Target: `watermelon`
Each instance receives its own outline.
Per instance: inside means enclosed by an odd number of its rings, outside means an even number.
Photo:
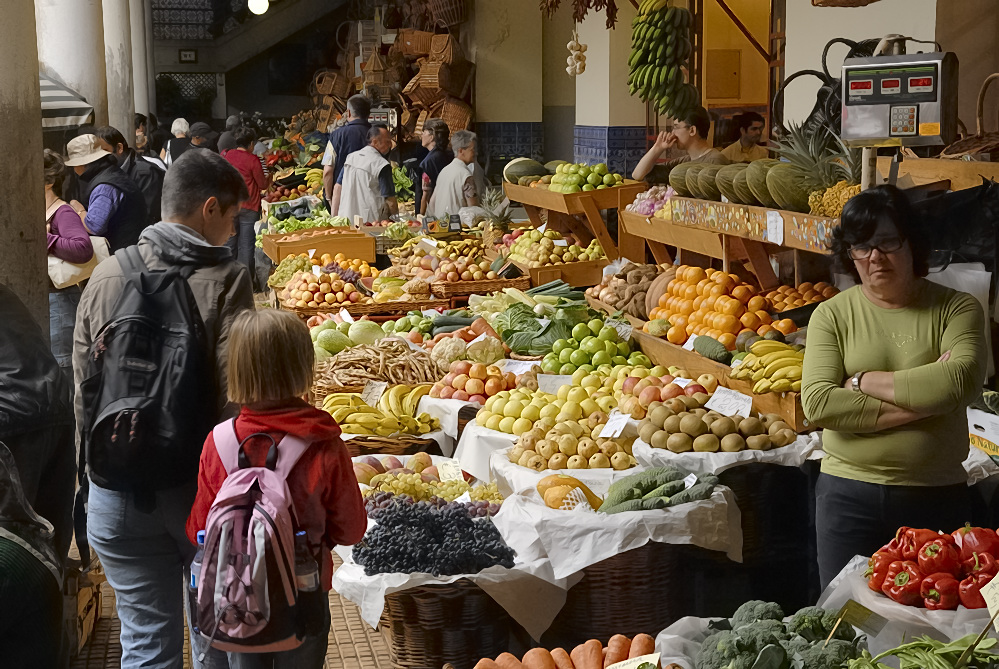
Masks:
[[[568,164],[568,162],[563,160],[555,160],[547,163],[544,166],[547,172],[547,174],[552,175],[556,174],[557,166]]]
[[[781,209],[808,213],[809,209],[808,197],[810,192],[807,175],[802,173],[800,169],[789,163],[781,163],[774,166],[767,172],[766,181],[768,190]]]
[[[716,183],[716,175],[723,165],[708,164],[703,167],[697,175],[698,189],[701,193],[704,199],[716,201],[720,201],[721,195]]]
[[[743,204],[734,189],[734,180],[736,175],[744,170],[748,167],[748,163],[736,163],[723,166],[717,172],[715,177],[716,185],[721,194],[732,203]]]
[[[503,177],[506,182],[516,184],[518,183],[520,178],[526,176],[534,176],[547,174],[548,172],[544,165],[529,158],[515,158],[506,165],[503,170]]]
[[[780,161],[773,159],[759,159],[751,162],[746,171],[747,183],[749,188],[754,196],[763,206],[772,207],[778,207],[777,202],[773,198],[768,188],[766,179],[767,173],[773,166],[777,165]]]
[[[688,162],[683,162],[673,167],[669,173],[669,184],[679,196],[686,197],[690,197],[690,192],[686,186],[685,175],[687,171],[693,164]]]
[[[733,179],[732,187],[737,197],[740,204],[752,205],[754,206],[759,205],[759,203],[748,186],[747,176],[748,172],[748,164],[747,168],[737,173]]]
[[[704,199],[699,187],[698,173],[707,165],[703,163],[692,163],[685,174],[685,180],[687,189],[690,193],[690,197]]]

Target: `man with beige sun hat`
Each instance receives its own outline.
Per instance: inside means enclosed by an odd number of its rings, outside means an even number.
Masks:
[[[67,146],[68,159],[64,163],[74,169],[79,178],[81,195],[88,211],[83,223],[91,235],[105,237],[108,241],[110,252],[136,244],[140,234],[147,224],[147,208],[141,190],[119,167],[115,156],[101,147],[99,139],[91,133],[71,139]]]

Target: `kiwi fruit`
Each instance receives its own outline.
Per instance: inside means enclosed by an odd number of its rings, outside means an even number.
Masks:
[[[772,449],[772,443],[770,437],[766,435],[760,434],[751,436],[746,439],[746,443],[749,449],[754,450],[759,450],[763,451]]]
[[[641,440],[647,443],[651,443],[651,438],[658,430],[658,426],[654,424],[648,419],[644,419],[639,423],[638,430]]]
[[[758,435],[762,435],[766,433],[763,423],[757,418],[744,418],[739,424],[739,433],[745,438],[747,438]]]
[[[779,432],[786,429],[791,429],[789,425],[785,422],[781,420],[773,422],[767,429],[768,434],[772,437]]]
[[[691,437],[684,433],[680,432],[669,436],[666,445],[668,450],[675,453],[681,453],[691,451],[693,447],[693,441]]]
[[[716,436],[720,438],[737,433],[738,427],[733,419],[726,417],[720,417],[711,424],[711,432]]]
[[[731,433],[721,438],[720,447],[722,452],[738,452],[744,450],[746,447],[746,443],[742,436],[737,433]]]
[[[707,394],[698,392],[693,395],[693,399],[697,401],[699,406],[703,406],[709,400],[709,396]]]
[[[691,414],[689,414],[680,420],[680,430],[691,437],[697,437],[707,432],[708,428],[698,416]]]
[[[701,405],[693,397],[684,395],[677,398],[681,400],[687,408],[688,410],[700,408]]]
[[[647,412],[650,413],[656,408],[664,405],[661,401],[653,401],[647,408]]]
[[[770,436],[773,443],[774,447],[781,447],[786,446],[794,442],[798,435],[791,429],[783,429]]]
[[[668,417],[664,422],[662,429],[669,433],[676,433],[680,431],[680,423],[683,415],[675,414]]]
[[[696,452],[717,452],[720,447],[720,441],[715,435],[708,433],[696,438],[693,442],[693,450]]]
[[[674,414],[670,409],[660,404],[658,407],[653,408],[650,406],[649,411],[646,418],[658,428],[662,428],[667,418]]]
[[[667,444],[670,434],[664,431],[660,430],[653,434],[649,443],[654,448],[663,449],[667,448]]]
[[[774,423],[781,420],[781,417],[777,414],[769,413],[762,416],[761,419],[765,428],[769,430],[770,426]]]
[[[675,413],[681,413],[687,411],[687,405],[678,397],[674,397],[666,402],[665,405],[669,408]]]
[[[708,413],[706,413],[700,416],[702,420],[709,428],[713,423],[719,419],[719,417]]]
[[[706,410],[702,408],[696,408],[692,410],[691,409],[690,413],[699,417],[702,418],[707,414]]]

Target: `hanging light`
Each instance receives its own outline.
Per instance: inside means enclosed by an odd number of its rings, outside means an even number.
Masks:
[[[248,0],[247,6],[250,12],[259,15],[265,14],[269,7],[269,0]]]

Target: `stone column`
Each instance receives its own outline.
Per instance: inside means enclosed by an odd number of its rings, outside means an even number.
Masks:
[[[101,0],[35,0],[36,28],[38,64],[41,70],[80,93],[94,108],[94,124],[100,126],[108,123],[108,89],[105,63],[104,32]]]
[[[134,146],[134,110],[131,33],[131,25],[129,17],[129,0],[103,0],[103,15],[106,69],[107,76],[109,125],[118,129],[124,136],[130,145]]]
[[[150,112],[146,52],[145,0],[128,0],[130,31],[133,96],[135,112],[147,115]]]
[[[142,0],[144,7],[145,35],[146,63],[148,102],[150,112],[155,113],[157,106],[155,80],[157,74],[155,65],[153,27],[152,14],[150,0]]]
[[[17,294],[36,318],[48,339],[48,287],[44,211],[41,114],[35,29],[35,8],[32,0],[6,0],[4,4],[5,38],[0,41],[0,93],[0,116],[10,137],[18,137],[17,160],[0,161],[0,181],[11,196],[0,201],[0,253],[0,281]]]

